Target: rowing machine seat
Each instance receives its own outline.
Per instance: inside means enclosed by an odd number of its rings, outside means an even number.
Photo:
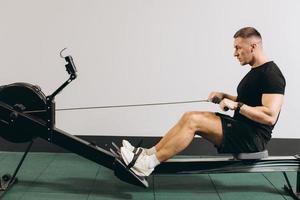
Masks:
[[[257,152],[249,153],[245,153],[233,154],[234,158],[238,160],[257,160],[265,158],[269,157],[268,156],[268,150],[263,150],[265,151]]]

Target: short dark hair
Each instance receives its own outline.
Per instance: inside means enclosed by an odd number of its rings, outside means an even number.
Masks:
[[[251,27],[245,27],[243,28],[242,28],[239,30],[234,34],[234,38],[238,38],[239,37],[244,38],[248,38],[253,37],[251,36],[257,37],[261,39],[262,38],[261,35],[255,28]]]

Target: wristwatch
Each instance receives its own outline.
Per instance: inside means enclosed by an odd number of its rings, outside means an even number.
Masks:
[[[235,111],[239,113],[240,109],[244,104],[242,102],[238,102],[237,107]]]

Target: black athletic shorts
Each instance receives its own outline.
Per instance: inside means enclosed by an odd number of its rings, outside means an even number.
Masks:
[[[260,135],[257,130],[253,127],[243,122],[236,120],[229,116],[219,113],[215,114],[221,118],[223,133],[223,140],[221,144],[219,145],[215,145],[218,151],[218,153],[246,153],[262,151],[265,149],[266,144],[268,141],[262,137]]]

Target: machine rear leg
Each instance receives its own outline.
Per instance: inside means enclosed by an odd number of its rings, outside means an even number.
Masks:
[[[292,186],[286,173],[287,172],[283,172],[283,174],[287,183],[288,184],[284,185],[284,190],[288,193],[296,200],[300,200],[300,173],[298,170],[296,180],[296,186],[294,189]]]
[[[5,193],[5,192],[9,190],[18,180],[16,176],[26,157],[29,151],[30,150],[33,143],[33,140],[31,140],[26,149],[20,161],[13,174],[14,175],[6,174],[1,177],[0,184],[0,199]]]

